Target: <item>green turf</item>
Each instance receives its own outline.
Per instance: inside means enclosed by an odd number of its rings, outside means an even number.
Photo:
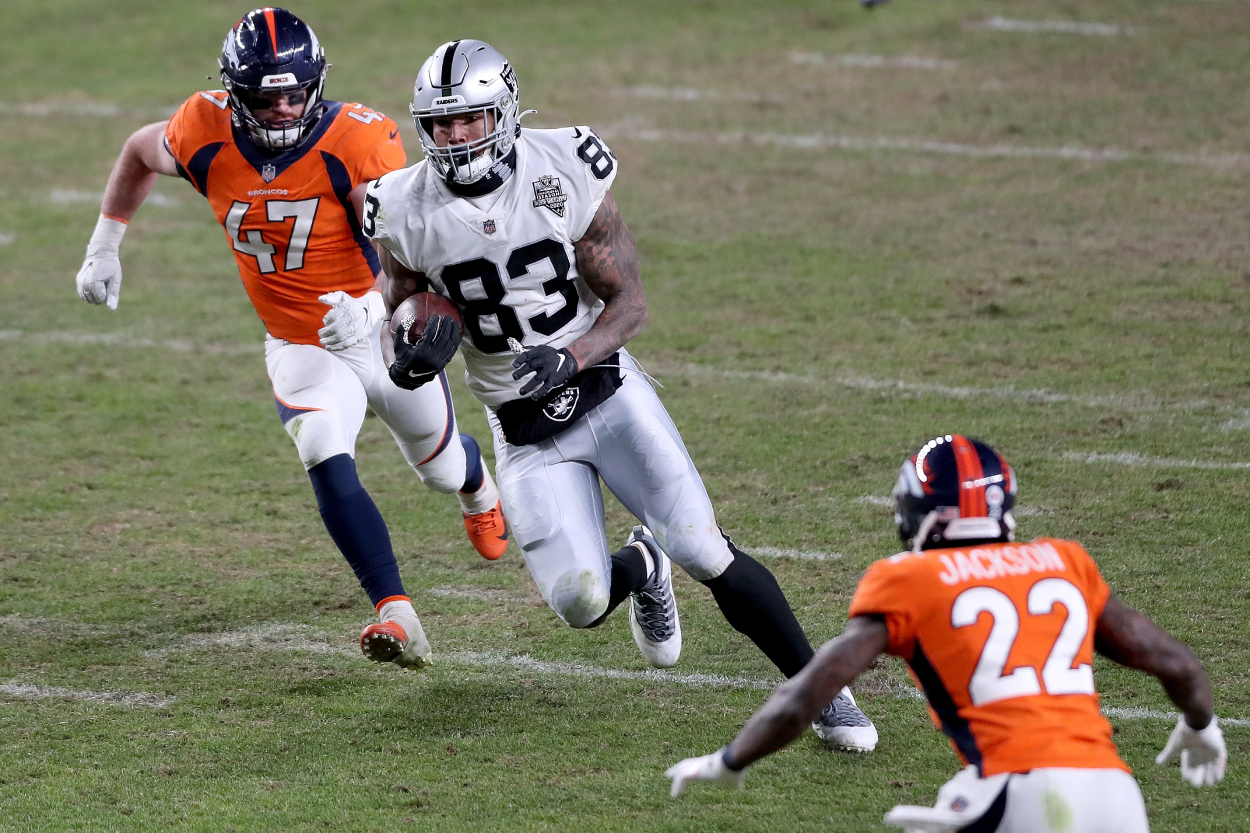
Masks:
[[[1001,448],[1022,476],[1020,533],[1082,539],[1119,595],[1183,637],[1209,666],[1221,715],[1249,719],[1247,469],[1192,466],[1250,462],[1250,254],[1245,197],[1250,100],[1250,5],[1239,2],[897,0],[870,14],[850,0],[764,4],[724,2],[309,3],[294,9],[314,25],[332,61],[328,95],[403,115],[419,61],[447,38],[488,38],[515,63],[532,125],[590,124],[607,135],[622,167],[614,190],[642,254],[651,325],[630,347],[656,377],[726,526],[744,546],[840,553],[826,560],[769,559],[814,642],[838,634],[858,574],[897,546],[884,497],[903,456],[938,431],[977,434]],[[246,8],[237,4],[6,2],[0,35],[0,382],[0,685],[152,694],[165,706],[4,696],[0,717],[0,830],[887,830],[879,821],[892,804],[929,802],[958,764],[889,660],[858,686],[882,739],[872,756],[828,754],[810,736],[754,769],[742,794],[703,788],[670,802],[663,768],[727,741],[767,692],[635,677],[615,680],[505,663],[505,656],[641,672],[622,614],[591,633],[562,628],[538,597],[515,549],[492,565],[471,552],[453,501],[420,488],[377,419],[367,419],[357,451],[362,477],[389,521],[406,581],[441,661],[425,675],[364,663],[352,641],[372,611],[320,526],[307,480],[275,415],[260,351],[262,333],[207,204],[181,181],[163,180],[126,235],[121,309],[114,313],[78,301],[72,283],[99,206],[52,200],[52,192],[99,192],[124,138],[207,85],[224,32]],[[1165,721],[1116,718],[1117,742],[1141,781],[1155,831],[1232,831],[1250,828],[1250,727],[1229,726],[1230,770],[1221,787],[1196,791],[1150,762],[1171,729]],[[738,131],[1133,152],[1126,161],[964,157],[939,153],[643,141],[650,129],[703,135]],[[776,680],[767,661],[724,623],[702,586],[677,577],[687,647],[677,672]],[[975,25],[991,16],[1128,24],[1122,37],[1000,33]],[[1101,663],[1097,679],[1109,707],[1170,708],[1154,681]],[[838,55],[916,56],[957,62],[934,70],[842,66]],[[483,412],[454,379],[461,425],[485,438]],[[632,521],[609,500],[611,540],[622,540]],[[1151,466],[1087,460],[1087,454],[1136,454]],[[1169,159],[1167,153],[1226,157],[1222,164]]]

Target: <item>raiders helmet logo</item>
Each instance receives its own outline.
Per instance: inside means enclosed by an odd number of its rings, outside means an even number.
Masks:
[[[543,408],[544,415],[555,422],[566,422],[572,417],[579,399],[580,389],[575,386],[564,390]]]

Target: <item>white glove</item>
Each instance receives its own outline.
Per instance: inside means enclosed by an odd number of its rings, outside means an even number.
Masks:
[[[127,227],[126,223],[102,214],[98,220],[96,228],[89,243],[83,264],[76,277],[78,295],[90,304],[106,303],[109,309],[116,310],[118,305],[122,273],[119,257],[119,246]]]
[[[1181,715],[1162,752],[1155,759],[1156,765],[1164,765],[1180,751],[1181,774],[1185,781],[1196,787],[1214,785],[1223,779],[1227,762],[1227,751],[1222,731],[1217,725],[1218,721],[1214,716],[1208,725],[1200,731],[1192,729]]]
[[[379,292],[373,290],[358,298],[354,298],[344,291],[336,291],[320,296],[319,301],[332,307],[323,318],[324,327],[319,330],[320,343],[326,349],[332,351],[342,351],[367,338],[385,315],[385,305]]]
[[[721,749],[713,753],[699,757],[685,759],[667,769],[665,775],[672,780],[671,797],[676,798],[684,792],[686,782],[696,780],[714,781],[743,790],[746,770],[732,771],[725,765],[723,757],[725,749]]]

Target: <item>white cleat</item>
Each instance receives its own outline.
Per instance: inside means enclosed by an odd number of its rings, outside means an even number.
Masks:
[[[627,543],[647,550],[656,568],[642,588],[631,595],[629,610],[630,627],[635,641],[644,657],[651,665],[660,668],[672,667],[678,662],[683,644],[679,618],[672,587],[671,563],[646,526],[634,526]]]
[[[872,722],[858,707],[849,689],[844,687],[841,691],[812,724],[813,729],[829,748],[857,752],[872,752],[878,741],[878,733]]]

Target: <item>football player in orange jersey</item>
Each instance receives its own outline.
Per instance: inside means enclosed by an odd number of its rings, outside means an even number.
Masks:
[[[458,432],[446,377],[416,390],[401,389],[390,381],[376,335],[385,324],[385,307],[376,284],[381,271],[375,251],[362,233],[351,195],[382,174],[403,167],[407,161],[394,121],[362,105],[327,101],[322,96],[327,64],[322,46],[308,25],[283,8],[261,8],[248,13],[227,33],[219,63],[224,90],[196,92],[166,121],[143,126],[130,137],[111,173],[98,222],[76,281],[81,298],[117,308],[122,275],[118,249],[126,227],[159,175],[182,176],[207,198],[225,231],[246,290],[267,331],[265,357],[279,415],[311,479],[323,522],[378,611],[380,622],[369,626],[361,636],[362,651],[371,659],[417,668],[429,661],[431,650],[401,581],[386,524],[358,478],[354,460],[355,441],[368,407],[386,424],[422,483],[439,492],[457,492],[470,538],[483,557],[497,559],[507,547],[507,530],[497,490],[474,438]],[[439,338],[419,341],[420,349],[453,353],[460,336],[454,325]]]
[[[1196,787],[1222,780],[1228,754],[1214,714],[1210,681],[1201,663],[1187,647],[1114,597],[1087,552],[1077,542],[1044,538],[1015,545],[1012,509],[1018,484],[1004,458],[984,443],[954,434],[930,440],[903,465],[894,493],[896,524],[911,550],[873,564],[858,585],[844,634],[826,644],[799,674],[781,686],[732,743],[716,753],[682,761],[667,770],[676,797],[690,780],[710,780],[742,787],[746,766],[794,741],[827,700],[885,652],[903,658],[928,701],[931,719],[947,735],[966,768],[942,788],[935,807],[896,806],[884,820],[910,831],[978,831],[1004,833],[1143,833],[1149,829],[1139,787],[1115,749],[1110,725],[1100,710],[1092,670],[1093,651],[1157,677],[1182,714],[1156,764],[1164,764],[1179,752],[1183,778]]]

